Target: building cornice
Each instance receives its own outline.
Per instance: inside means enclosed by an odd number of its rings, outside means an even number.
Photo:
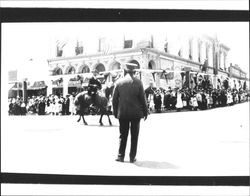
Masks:
[[[133,48],[131,49],[126,49],[115,51],[105,54],[104,54],[101,52],[96,53],[94,54],[82,55],[78,55],[66,57],[58,57],[50,59],[48,59],[48,61],[49,63],[55,61],[53,62],[58,61],[66,61],[80,59],[88,58],[103,57],[108,57],[114,55],[120,54],[124,54],[138,52],[142,51],[139,49],[141,48]]]
[[[232,68],[237,70],[245,74],[247,73],[245,72],[241,69],[241,68],[237,66],[232,65],[228,68],[231,68],[232,66]]]
[[[231,50],[230,49],[229,47],[222,43],[221,42],[220,46],[227,51]]]
[[[176,60],[183,61],[187,63],[195,64],[199,66],[201,66],[204,64],[196,62],[195,62],[191,60],[187,59],[186,59],[182,57],[167,53],[160,51],[154,48],[144,48],[146,51],[154,53],[159,54],[166,57],[175,59]]]
[[[230,74],[226,71],[219,69],[218,70],[218,74],[220,72],[228,75]]]

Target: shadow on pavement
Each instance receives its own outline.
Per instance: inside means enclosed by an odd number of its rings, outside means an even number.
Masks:
[[[120,127],[117,125],[108,125],[110,124],[104,125],[106,124],[102,125],[96,124],[92,124],[84,125],[83,123],[80,125],[83,125],[87,127],[89,126],[90,127],[100,127],[107,128],[116,127]]]
[[[141,167],[153,169],[178,169],[179,167],[173,164],[167,162],[163,162],[149,161],[138,161],[134,163],[136,166]]]

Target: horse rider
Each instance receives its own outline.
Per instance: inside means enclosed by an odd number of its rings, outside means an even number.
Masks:
[[[92,105],[91,103],[90,107],[92,109],[94,109],[96,95],[98,90],[100,90],[102,87],[101,82],[97,79],[98,71],[95,69],[92,71],[93,75],[90,79],[88,85],[88,94],[91,98]]]

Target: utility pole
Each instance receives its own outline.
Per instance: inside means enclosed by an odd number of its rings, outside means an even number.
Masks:
[[[27,104],[27,78],[26,78],[24,79],[23,79],[22,83],[23,89],[22,87],[23,95],[23,99],[25,104]]]

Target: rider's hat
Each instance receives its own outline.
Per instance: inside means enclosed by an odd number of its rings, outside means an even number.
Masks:
[[[134,63],[125,63],[125,70],[130,71],[132,71],[138,67],[138,65]]]

